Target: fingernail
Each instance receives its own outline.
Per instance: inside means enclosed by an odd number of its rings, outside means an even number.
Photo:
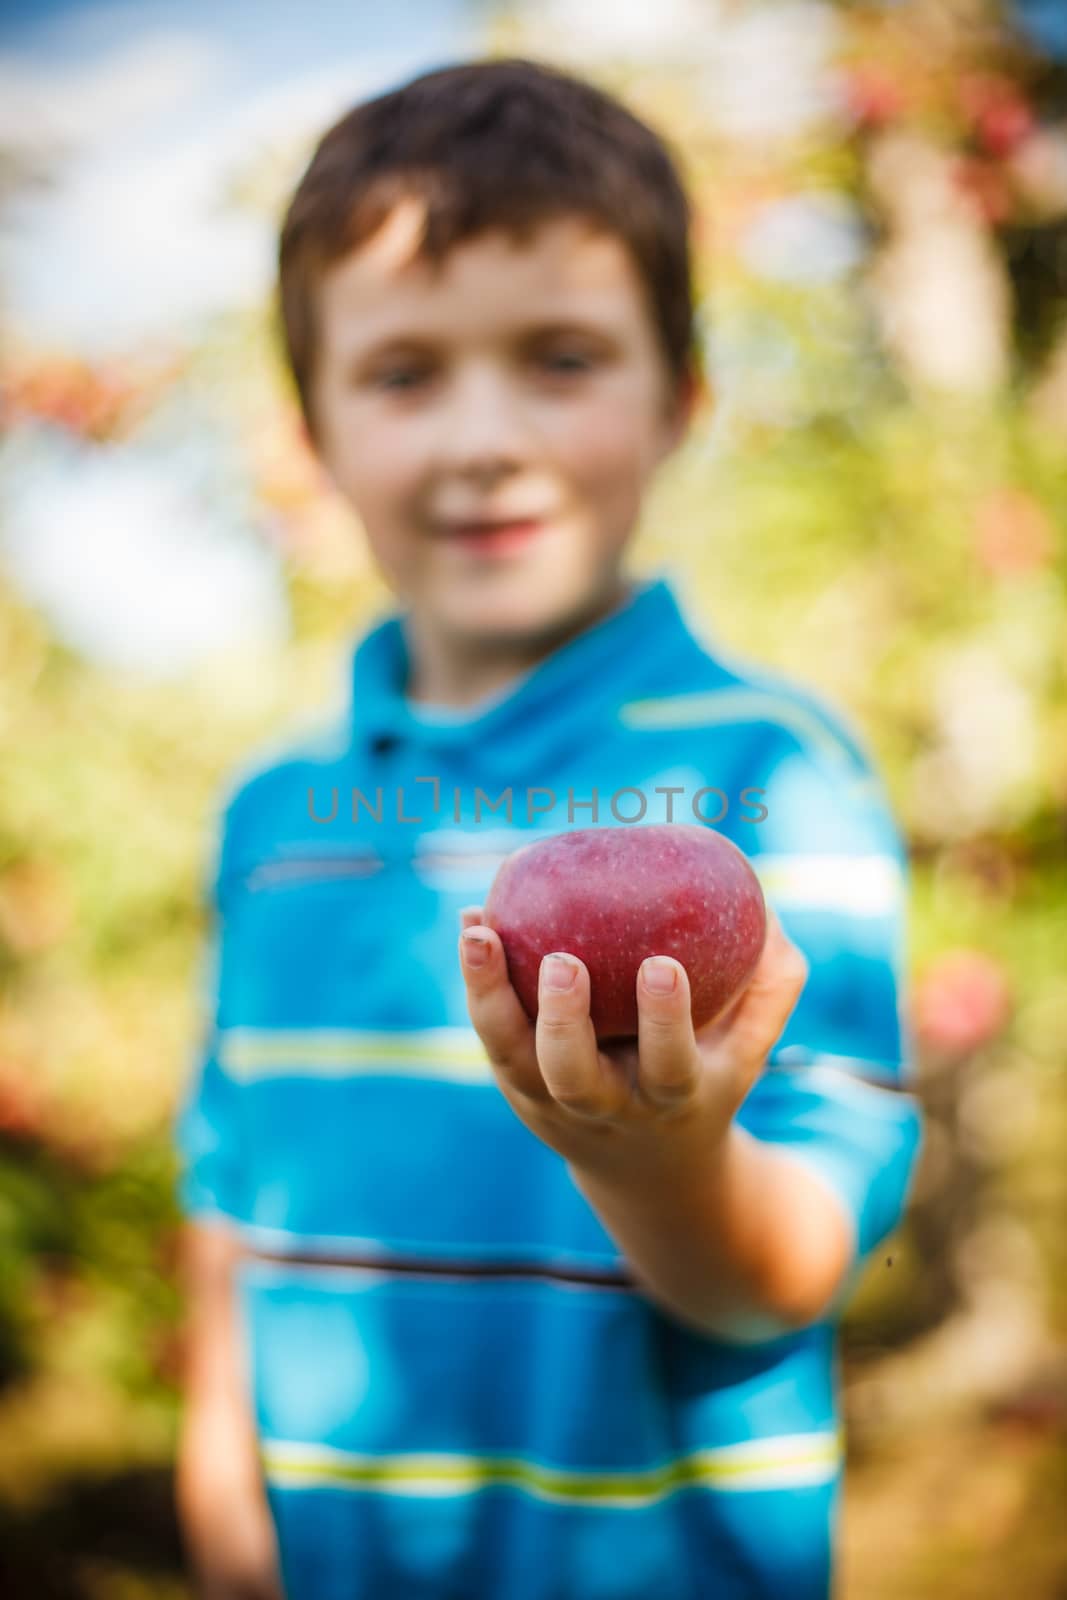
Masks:
[[[542,967],[543,982],[546,988],[558,991],[565,991],[573,987],[577,974],[577,967],[572,961],[561,955],[552,954],[545,957]]]
[[[642,975],[646,988],[655,993],[671,993],[677,986],[677,971],[672,961],[664,958],[647,958],[642,965]]]
[[[475,968],[483,966],[487,963],[489,956],[489,943],[483,936],[468,933],[464,933],[462,937],[462,945],[464,958],[468,966]]]

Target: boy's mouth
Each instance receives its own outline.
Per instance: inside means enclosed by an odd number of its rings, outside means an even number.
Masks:
[[[458,523],[449,525],[445,530],[445,537],[462,548],[486,555],[506,554],[521,547],[539,532],[545,524],[539,519],[517,519],[508,521]]]

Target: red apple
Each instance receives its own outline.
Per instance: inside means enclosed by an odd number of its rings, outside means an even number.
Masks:
[[[499,934],[506,956],[510,980],[531,1020],[537,1016],[539,967],[544,954],[561,950],[581,958],[590,972],[592,1020],[598,1039],[634,1037],[639,1029],[635,983],[642,959],[651,955],[671,955],[685,967],[690,984],[692,1018],[696,1029],[717,1017],[742,990],[755,969],[765,941],[766,915],[761,886],[743,851],[711,827],[692,824],[646,824],[573,830],[519,848],[499,867],[483,907],[484,922]]]

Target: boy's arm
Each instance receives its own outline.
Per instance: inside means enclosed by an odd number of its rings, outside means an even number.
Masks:
[[[487,950],[481,969],[464,964],[471,1014],[505,1093],[522,1119],[565,1158],[574,1179],[652,1297],[702,1332],[743,1342],[773,1337],[836,1313],[873,1248],[899,1220],[921,1135],[920,1107],[907,1089],[910,1067],[901,993],[907,873],[903,845],[877,779],[855,762],[802,755],[775,765],[763,781],[770,815],[760,826],[771,869],[765,874],[770,928],[783,933],[770,903],[779,903],[790,922],[785,944],[771,940],[741,1005],[749,1025],[736,1015],[711,1029],[719,1048],[694,1050],[684,980],[673,996],[652,996],[638,984],[638,1004],[644,1020],[638,1054],[645,1101],[614,1102],[591,1040],[585,968],[569,996],[542,991],[537,1029],[531,1028],[507,982],[503,953],[475,907],[463,920]],[[657,1120],[655,1103],[688,1101],[687,1119]],[[807,968],[798,982],[796,959]]]
[[[746,1343],[839,1315],[873,1250],[900,1220],[921,1140],[921,1109],[910,1087],[912,1064],[904,983],[907,895],[907,851],[875,774],[842,766],[835,770],[800,754],[765,775],[769,815],[758,831],[767,854],[753,861],[809,971],[796,1003],[725,1139],[690,1170],[683,1160],[657,1184],[605,1179],[572,1164],[571,1176],[629,1259],[650,1296],[701,1331]]]
[[[804,748],[770,749],[761,782],[768,816],[753,829],[760,846],[751,859],[790,939],[805,953],[810,976],[738,1118],[742,1126],[835,1200],[848,1222],[851,1242],[849,1271],[827,1313],[839,1315],[874,1251],[901,1221],[922,1143],[922,1109],[917,1095],[907,979],[909,865],[907,845],[883,782],[861,740],[838,719],[827,718],[818,739],[809,738]]]
[[[787,933],[809,963],[806,983],[724,1144],[704,1170],[687,1180],[683,1172],[662,1189],[605,1183],[572,1168],[573,1178],[630,1259],[651,1295],[686,1320],[736,1340],[756,1339],[761,1329],[800,1327],[840,1312],[872,1251],[900,1220],[921,1139],[921,1111],[911,1086],[912,1056],[905,991],[907,852],[883,786],[869,762],[857,761],[837,738],[816,752],[798,750],[759,775],[769,815],[754,830],[759,846],[752,859]],[[749,1263],[750,1302],[769,1308],[771,1320],[730,1308],[730,1272]],[[718,1269],[702,1293],[701,1263],[710,1253]]]
[[[689,1170],[682,1161],[671,1160],[670,1170],[644,1180],[629,1174],[608,1175],[571,1162],[570,1175],[627,1259],[647,1296],[697,1332],[738,1343],[758,1343],[781,1337],[819,1320],[841,1289],[853,1258],[853,1231],[843,1207],[825,1187],[773,1147],[754,1138],[734,1122],[716,1150],[705,1149]]]
[[[568,956],[575,978],[568,989],[551,990],[542,978],[536,1023],[528,1019],[510,982],[500,936],[481,921],[469,921],[462,939],[470,1012],[505,1096],[528,1127],[567,1160],[569,1171],[651,1297],[702,1333],[744,1342],[779,1337],[813,1319],[837,1290],[849,1263],[851,1238],[846,1218],[832,1193],[734,1123],[734,1116],[795,1004],[807,975],[806,963],[769,908],[767,938],[755,971],[739,1000],[718,1020],[693,1033],[688,977],[682,964],[667,958],[677,977],[673,990],[652,990],[642,972],[637,985],[639,1035],[636,1044],[612,1045],[610,1056],[598,1048],[589,1014],[589,973],[583,962]],[[470,962],[470,944],[484,948],[480,963]],[[463,918],[481,918],[481,908],[469,908]]]
[[[202,1600],[283,1600],[274,1527],[262,1480],[256,1431],[243,1369],[234,1276],[239,1246],[231,1230],[222,1222],[187,1223],[184,1232],[184,1272],[188,1311],[184,1404],[176,1476],[177,1505],[188,1553]]]

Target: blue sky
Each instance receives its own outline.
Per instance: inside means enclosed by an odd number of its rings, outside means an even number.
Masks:
[[[264,4],[262,0],[134,0],[106,0],[102,3],[65,3],[61,0],[8,0],[0,17],[0,40],[4,48],[31,57],[45,56],[54,63],[79,63],[112,49],[120,36],[175,25],[206,32],[237,47],[245,76],[258,79],[273,70],[298,71],[355,49],[392,48],[416,40],[435,49],[434,38],[447,48],[458,33],[462,18],[478,15],[476,0],[407,0],[403,8],[339,0],[308,0],[295,4]]]
[[[103,4],[55,4],[7,6],[0,29],[0,141],[25,142],[54,168],[55,188],[19,197],[3,228],[5,301],[17,329],[41,343],[51,337],[95,355],[159,326],[170,332],[187,317],[257,299],[271,273],[271,239],[254,218],[218,215],[219,189],[266,144],[310,138],[352,102],[426,68],[478,51],[480,8],[469,0],[413,0],[402,7],[326,3],[316,0],[290,6],[199,0],[110,0]]]

